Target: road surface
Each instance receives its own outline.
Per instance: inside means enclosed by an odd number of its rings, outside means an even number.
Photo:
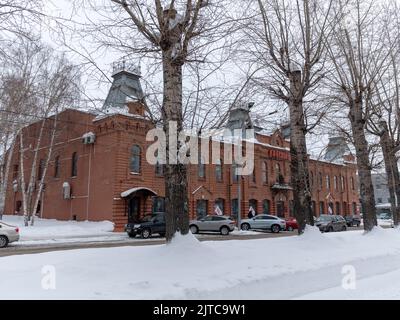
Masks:
[[[33,254],[57,251],[95,248],[111,248],[115,247],[138,246],[156,245],[165,244],[165,239],[157,237],[152,238],[147,240],[138,238],[133,239],[127,238],[122,240],[96,241],[91,242],[90,238],[89,238],[83,242],[57,243],[35,244],[23,245],[20,243],[16,243],[12,244],[7,248],[0,249],[0,257],[15,255]],[[282,232],[278,234],[274,234],[269,232],[260,232],[253,234],[245,235],[247,234],[232,234],[228,236],[222,236],[218,234],[201,234],[196,237],[201,241],[217,241],[240,240],[246,241],[247,240],[266,239],[271,238],[297,236],[297,231],[294,232]],[[363,228],[349,228],[348,231],[361,230]]]

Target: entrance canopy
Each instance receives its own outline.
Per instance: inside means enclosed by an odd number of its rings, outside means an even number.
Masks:
[[[142,187],[136,187],[138,188],[133,188],[121,193],[121,198],[127,198],[134,194],[138,192],[143,192],[148,193],[154,196],[157,196],[157,193],[154,191],[148,188]]]

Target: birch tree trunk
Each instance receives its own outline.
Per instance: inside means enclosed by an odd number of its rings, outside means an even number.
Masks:
[[[374,190],[373,187],[371,173],[371,166],[369,156],[368,143],[365,134],[365,120],[363,116],[362,97],[357,97],[350,105],[350,110],[349,114],[356,153],[359,178],[361,204],[364,223],[364,229],[367,231],[371,231],[377,224]]]
[[[399,226],[400,211],[398,202],[400,194],[400,177],[394,145],[392,144],[388,128],[386,121],[382,121],[381,126],[383,130],[380,136],[380,144],[382,149],[384,160],[390,196],[391,210],[393,217],[394,224],[396,227]]]
[[[6,161],[3,168],[3,166],[1,166],[2,171],[2,180],[0,186],[0,220],[1,220],[4,213],[5,205],[5,201],[9,179],[9,174],[11,167],[11,165],[15,143],[16,138],[15,137],[11,138],[13,139],[8,151],[9,151],[6,158]]]
[[[28,221],[29,223],[28,216],[27,198],[26,187],[25,177],[24,166],[24,145],[23,141],[24,137],[23,134],[23,130],[21,130],[19,138],[20,148],[20,175],[21,187],[22,201],[22,205],[24,220],[25,226],[28,226]]]
[[[39,203],[40,200],[43,192],[44,186],[44,182],[46,177],[49,164],[52,156],[54,144],[56,133],[57,128],[58,112],[57,112],[54,117],[54,124],[51,136],[51,139],[47,156],[43,170],[42,175],[40,178],[39,186],[38,190],[34,204],[33,209],[31,221],[31,226],[33,226],[35,221],[35,216],[37,212]]]
[[[184,235],[189,233],[188,193],[187,188],[187,166],[183,164],[171,164],[170,162],[174,156],[175,160],[179,155],[171,153],[175,152],[174,146],[170,146],[170,134],[177,135],[174,140],[178,141],[178,136],[183,128],[182,101],[182,65],[178,63],[174,63],[171,57],[171,51],[167,51],[163,56],[164,90],[163,110],[164,130],[166,134],[167,160],[165,171],[166,221],[167,228],[166,233],[167,242],[171,241],[175,233],[179,231]],[[171,121],[177,123],[177,132],[170,132]]]
[[[306,224],[314,225],[313,213],[311,207],[311,197],[308,166],[308,155],[305,135],[306,129],[302,99],[301,71],[293,71],[290,78],[292,96],[289,101],[290,121],[290,126],[291,130],[290,135],[291,172],[291,181],[293,189],[294,205],[294,214],[299,226],[298,230],[299,234],[303,234]]]
[[[22,192],[25,196],[24,202],[26,202],[25,206],[26,206],[27,215],[25,221],[25,227],[29,226],[29,222],[34,214],[35,214],[34,209],[34,205],[33,201],[36,182],[37,176],[37,169],[38,155],[40,147],[42,140],[46,119],[45,117],[42,121],[40,129],[39,136],[36,143],[35,149],[33,154],[33,158],[31,167],[31,171],[28,184],[28,190],[23,189]],[[22,159],[24,156],[24,150],[22,147],[21,152]]]

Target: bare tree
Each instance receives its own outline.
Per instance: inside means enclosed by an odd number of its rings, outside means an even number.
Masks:
[[[166,134],[167,148],[165,174],[167,241],[170,242],[177,231],[187,235],[189,231],[189,226],[187,178],[187,166],[183,164],[175,164],[172,160],[178,156],[174,146],[169,144],[170,138],[177,139],[179,134],[184,128],[185,107],[183,103],[183,86],[184,66],[195,63],[205,63],[218,48],[217,42],[224,40],[224,34],[219,30],[230,27],[224,0],[218,3],[205,0],[176,0],[165,1],[107,0],[100,3],[96,1],[89,2],[95,12],[104,18],[101,23],[96,21],[86,31],[90,30],[95,40],[103,46],[118,49],[132,57],[137,54],[144,58],[152,59],[157,67],[162,69],[163,81],[161,112],[161,120]],[[177,127],[176,137],[169,137],[170,127],[174,123]],[[194,101],[200,101],[195,96]]]
[[[10,179],[9,174],[14,148],[18,134],[22,127],[29,123],[32,119],[29,115],[33,113],[36,102],[33,88],[26,75],[29,71],[29,62],[31,55],[27,52],[34,52],[34,45],[24,37],[19,37],[13,46],[5,50],[7,58],[0,56],[2,63],[0,82],[0,141],[1,145],[0,156],[0,216],[3,214],[5,202],[5,196]],[[14,185],[17,182],[13,181]]]
[[[11,50],[14,59],[9,61],[7,68],[8,76],[6,91],[5,108],[0,110],[0,121],[10,122],[14,121],[11,132],[12,138],[8,145],[9,149],[5,155],[6,163],[3,167],[4,176],[3,185],[7,187],[11,159],[14,149],[18,149],[20,166],[19,173],[19,184],[23,199],[22,205],[26,226],[30,220],[34,224],[34,215],[37,211],[43,190],[47,169],[51,158],[57,127],[57,113],[67,105],[71,104],[77,95],[80,75],[76,67],[66,60],[63,55],[58,55],[50,48],[36,41],[32,42],[23,37],[15,49]],[[37,119],[41,119],[38,125],[38,136],[27,136],[25,126],[37,121]],[[30,172],[26,175],[25,168],[26,161],[30,161]],[[40,150],[48,143],[44,151]],[[44,156],[43,160],[38,158]]]
[[[44,16],[42,10],[42,0],[32,0],[28,1],[20,0],[0,0],[0,44],[11,39],[15,36],[24,36],[28,37],[32,35],[31,31],[33,26],[40,22],[41,18]],[[0,48],[0,54],[4,51]]]
[[[375,91],[372,99],[370,117],[368,118],[367,131],[379,137],[379,142],[381,147],[387,178],[390,196],[391,210],[395,226],[398,226],[400,222],[400,208],[399,204],[400,196],[400,174],[398,166],[398,158],[397,153],[400,149],[400,86],[399,71],[400,61],[399,57],[400,47],[399,43],[400,21],[398,12],[399,8],[396,2],[390,2],[382,14],[382,23],[385,34],[385,38],[380,40],[385,40],[389,49],[388,64],[388,68],[382,68],[380,75],[375,78],[374,85]]]
[[[303,233],[306,224],[314,225],[314,221],[311,203],[311,193],[310,189],[308,155],[306,141],[306,134],[316,126],[322,116],[315,112],[313,121],[307,117],[306,107],[308,100],[315,99],[315,93],[325,73],[324,66],[326,56],[325,43],[325,38],[329,36],[331,28],[328,18],[331,11],[332,1],[325,2],[306,0],[289,1],[273,0],[257,0],[257,8],[253,8],[254,2],[250,2],[251,12],[250,16],[251,22],[246,27],[245,37],[251,41],[250,58],[262,67],[263,75],[256,77],[254,82],[267,90],[270,95],[287,105],[289,109],[291,135],[290,139],[291,159],[291,175],[294,199],[294,211],[299,224],[299,234]]]
[[[356,152],[360,189],[361,204],[364,217],[364,227],[367,232],[377,225],[374,192],[371,175],[370,149],[366,136],[366,125],[370,115],[375,88],[375,84],[386,64],[389,50],[387,50],[385,38],[386,34],[382,31],[380,8],[376,2],[363,0],[349,1],[340,0],[335,3],[335,15],[333,19],[335,27],[334,37],[328,40],[330,44],[329,53],[334,70],[330,76],[331,84],[331,92],[335,97],[338,106],[347,110]]]

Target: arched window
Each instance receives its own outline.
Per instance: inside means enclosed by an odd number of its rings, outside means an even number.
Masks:
[[[205,163],[204,159],[200,156],[199,158],[198,171],[198,177],[202,179],[204,179],[206,176],[206,167],[204,163]]]
[[[73,177],[77,177],[78,173],[78,156],[77,152],[74,152],[72,156],[71,169],[71,176]]]
[[[336,213],[337,215],[341,215],[341,207],[340,202],[336,202]]]
[[[337,176],[334,176],[334,189],[337,190],[338,190],[338,180]]]
[[[252,176],[252,182],[255,183],[257,182],[256,172],[256,168],[254,165]]]
[[[153,200],[153,213],[165,213],[165,198],[161,197],[154,197]]]
[[[276,181],[277,182],[279,183],[280,182],[281,174],[281,167],[279,163],[276,163],[275,167]]]
[[[325,214],[325,204],[322,200],[319,204],[319,213],[320,215]]]
[[[131,149],[131,153],[130,168],[131,173],[139,174],[141,170],[141,149],[138,145],[134,145]]]
[[[236,164],[232,164],[232,181],[236,183],[237,181],[238,183],[239,177],[237,173],[238,166]]]
[[[56,156],[55,158],[54,165],[54,178],[58,178],[60,173],[60,156]]]
[[[331,184],[330,177],[329,175],[326,175],[326,186],[327,190],[331,190],[330,189]]]
[[[232,199],[231,206],[231,214],[234,218],[238,218],[238,199]]]
[[[352,190],[355,190],[354,178],[352,177],[350,178],[351,186]]]
[[[263,214],[270,214],[270,200],[266,199],[263,202]]]
[[[344,191],[345,189],[345,180],[344,176],[341,176],[341,190]]]
[[[319,171],[318,178],[319,189],[322,190],[323,186],[323,182],[322,173],[320,172]]]
[[[315,217],[316,214],[316,202],[314,201],[312,201],[311,205],[312,213]]]
[[[206,200],[197,200],[196,213],[197,211],[197,217],[200,218],[207,216],[208,212],[208,201]]]
[[[268,167],[267,162],[264,161],[262,164],[262,180],[263,184],[268,184]]]
[[[214,214],[218,214],[219,215],[220,213],[225,214],[225,200],[221,198],[219,198],[215,200],[215,210]],[[219,212],[218,213],[218,208],[221,211]]]
[[[155,172],[156,176],[162,177],[164,174],[164,165],[160,163],[160,161],[158,155],[158,150],[156,154],[157,160],[155,167]]]
[[[215,175],[216,173],[216,178],[217,182],[222,182],[223,180],[222,162],[222,161],[223,160],[219,159],[217,161],[216,167],[215,171],[216,169]]]

